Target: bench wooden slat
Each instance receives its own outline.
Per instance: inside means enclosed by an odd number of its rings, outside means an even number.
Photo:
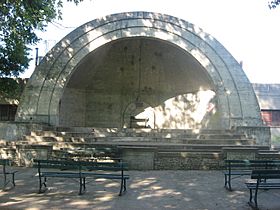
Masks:
[[[101,178],[116,179],[129,179],[129,175],[114,174],[98,173],[89,173],[83,172],[82,174],[86,176],[87,177]]]
[[[262,179],[264,177],[268,179],[279,179],[280,177],[280,170],[253,170],[251,175],[251,179],[260,179],[258,178]]]
[[[280,183],[261,183],[258,185],[258,189],[280,189]],[[254,183],[246,183],[248,189],[256,189],[256,185],[258,184]]]
[[[253,171],[233,171],[229,172],[224,172],[225,175],[230,175],[228,174],[235,175],[241,175],[239,176],[244,175],[251,175],[251,172]]]
[[[82,173],[81,175],[77,173],[64,173],[48,172],[44,172],[40,174],[42,175],[40,176],[45,177],[56,177],[71,178],[78,178],[83,177],[81,178],[85,177]]]

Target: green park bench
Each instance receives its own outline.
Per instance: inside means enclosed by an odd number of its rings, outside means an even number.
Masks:
[[[3,189],[5,189],[8,184],[11,183],[14,188],[15,186],[15,173],[16,173],[18,172],[14,170],[10,170],[12,169],[8,166],[11,166],[11,160],[7,159],[0,159],[0,165],[2,165],[3,184]]]
[[[275,169],[280,167],[280,160],[225,160],[224,163],[225,168],[224,173],[224,185],[228,190],[232,190],[231,180],[239,177],[247,175],[250,176],[252,172],[252,170],[259,169]]]
[[[280,181],[279,183],[280,175],[280,170],[271,170],[267,169],[269,170],[253,170],[251,174],[251,179],[255,179],[257,181],[255,182],[249,182],[245,183],[247,187],[250,191],[250,196],[248,204],[255,209],[258,209],[258,201],[257,203],[258,194],[259,190],[265,190],[276,189],[280,189]],[[278,181],[270,182],[271,179],[275,180],[278,179]],[[253,198],[253,190],[254,192],[254,201]]]
[[[47,178],[62,178],[77,179],[79,184],[79,193],[80,195],[84,193],[86,188],[86,179],[91,178],[96,179],[100,178],[107,179],[113,179],[121,181],[119,195],[126,191],[126,180],[129,179],[129,175],[124,174],[124,171],[127,170],[126,164],[122,162],[96,162],[84,161],[62,160],[40,160],[34,159],[34,167],[38,168],[39,186],[39,193],[45,192],[47,188]]]

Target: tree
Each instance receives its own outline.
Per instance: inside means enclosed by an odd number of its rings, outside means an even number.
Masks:
[[[28,46],[36,44],[40,40],[35,33],[36,30],[44,31],[48,24],[56,19],[62,19],[61,10],[63,6],[63,1],[61,0],[1,0],[0,5],[0,77],[9,77],[14,76],[16,77],[26,69],[30,60],[29,55],[30,48]],[[73,2],[76,4],[84,0],[66,0],[69,2]]]
[[[15,78],[0,78],[0,101],[11,104],[18,104],[21,95],[25,85],[27,81],[27,79]]]
[[[270,9],[274,9],[280,4],[280,0],[272,0],[274,1],[270,1],[268,4],[268,5]]]

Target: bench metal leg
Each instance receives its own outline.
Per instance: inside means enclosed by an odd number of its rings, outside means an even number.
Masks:
[[[44,181],[43,184],[46,188],[47,187],[46,182],[47,184],[47,177],[44,177]]]
[[[86,188],[85,183],[85,177],[80,177],[80,182],[79,195],[81,195],[85,192]]]
[[[255,190],[254,195],[254,199],[253,197],[253,188],[250,188],[250,196],[248,204],[254,209],[257,210],[259,209],[258,206],[257,198],[258,194],[258,188],[260,180],[258,180],[257,183],[256,188],[254,190]]]
[[[13,171],[12,176],[12,183],[14,187],[16,186],[15,183],[15,173]]]
[[[248,202],[249,206],[253,208],[254,209],[258,210],[257,204],[256,201],[256,197],[255,198],[254,196],[254,201],[252,201],[253,197],[252,194],[253,196],[253,189],[250,189],[250,197]],[[256,191],[255,192],[255,196],[256,196]]]
[[[42,193],[46,191],[47,187],[46,183],[47,181],[47,177],[44,177],[44,181],[42,181],[42,177],[40,175],[39,177],[39,192],[37,193]],[[44,185],[44,190],[42,190],[42,189]]]
[[[86,188],[86,184],[85,186],[86,183],[85,180],[86,178],[84,176],[83,181],[83,187],[85,192]]]
[[[121,180],[121,185],[119,195],[119,196],[123,195],[121,194],[126,191],[126,179],[125,178]]]
[[[126,191],[126,179],[124,179],[124,191]]]
[[[121,180],[121,184],[120,189],[119,196],[121,196],[123,191],[124,180],[122,178]]]
[[[230,191],[232,191],[231,182],[231,176],[229,174],[225,174],[225,181],[224,179],[225,183],[224,187]]]
[[[79,195],[82,195],[83,184],[83,180],[81,176],[80,178],[80,183],[79,181],[80,186],[79,191]]]
[[[255,190],[255,194],[254,198],[255,208],[258,209],[257,196],[258,190],[258,186]]]
[[[227,182],[228,184],[227,179],[227,175],[225,173],[224,178],[225,178],[224,181],[224,186],[226,189],[227,185]]]
[[[229,174],[228,179],[228,188],[231,192],[232,191],[231,182],[231,176]]]
[[[250,189],[250,195],[249,202],[252,202],[252,189]]]

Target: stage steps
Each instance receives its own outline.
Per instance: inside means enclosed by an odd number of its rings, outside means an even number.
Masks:
[[[59,127],[47,130],[34,130],[20,141],[12,142],[0,143],[0,154],[5,154],[7,156],[15,156],[19,159],[24,155],[38,158],[36,152],[40,151],[39,155],[45,155],[65,158],[69,154],[74,157],[75,152],[80,154],[78,158],[89,157],[90,152],[101,148],[115,151],[117,149],[121,150],[126,156],[132,158],[134,162],[144,158],[144,160],[149,157],[154,159],[150,165],[154,164],[152,169],[180,169],[174,162],[179,161],[182,169],[190,168],[184,162],[200,161],[204,162],[193,167],[194,170],[203,165],[202,169],[217,169],[221,168],[222,161],[225,157],[223,148],[257,149],[259,157],[263,158],[270,157],[275,157],[279,154],[278,150],[271,151],[268,146],[256,145],[255,139],[242,133],[239,133],[233,130],[203,130],[196,132],[191,130],[161,129],[156,130],[148,129],[124,129],[102,128],[77,128],[79,127],[67,128]],[[18,164],[31,164],[28,162],[19,160]],[[23,155],[18,153],[29,153]],[[169,163],[172,167],[168,168]]]

